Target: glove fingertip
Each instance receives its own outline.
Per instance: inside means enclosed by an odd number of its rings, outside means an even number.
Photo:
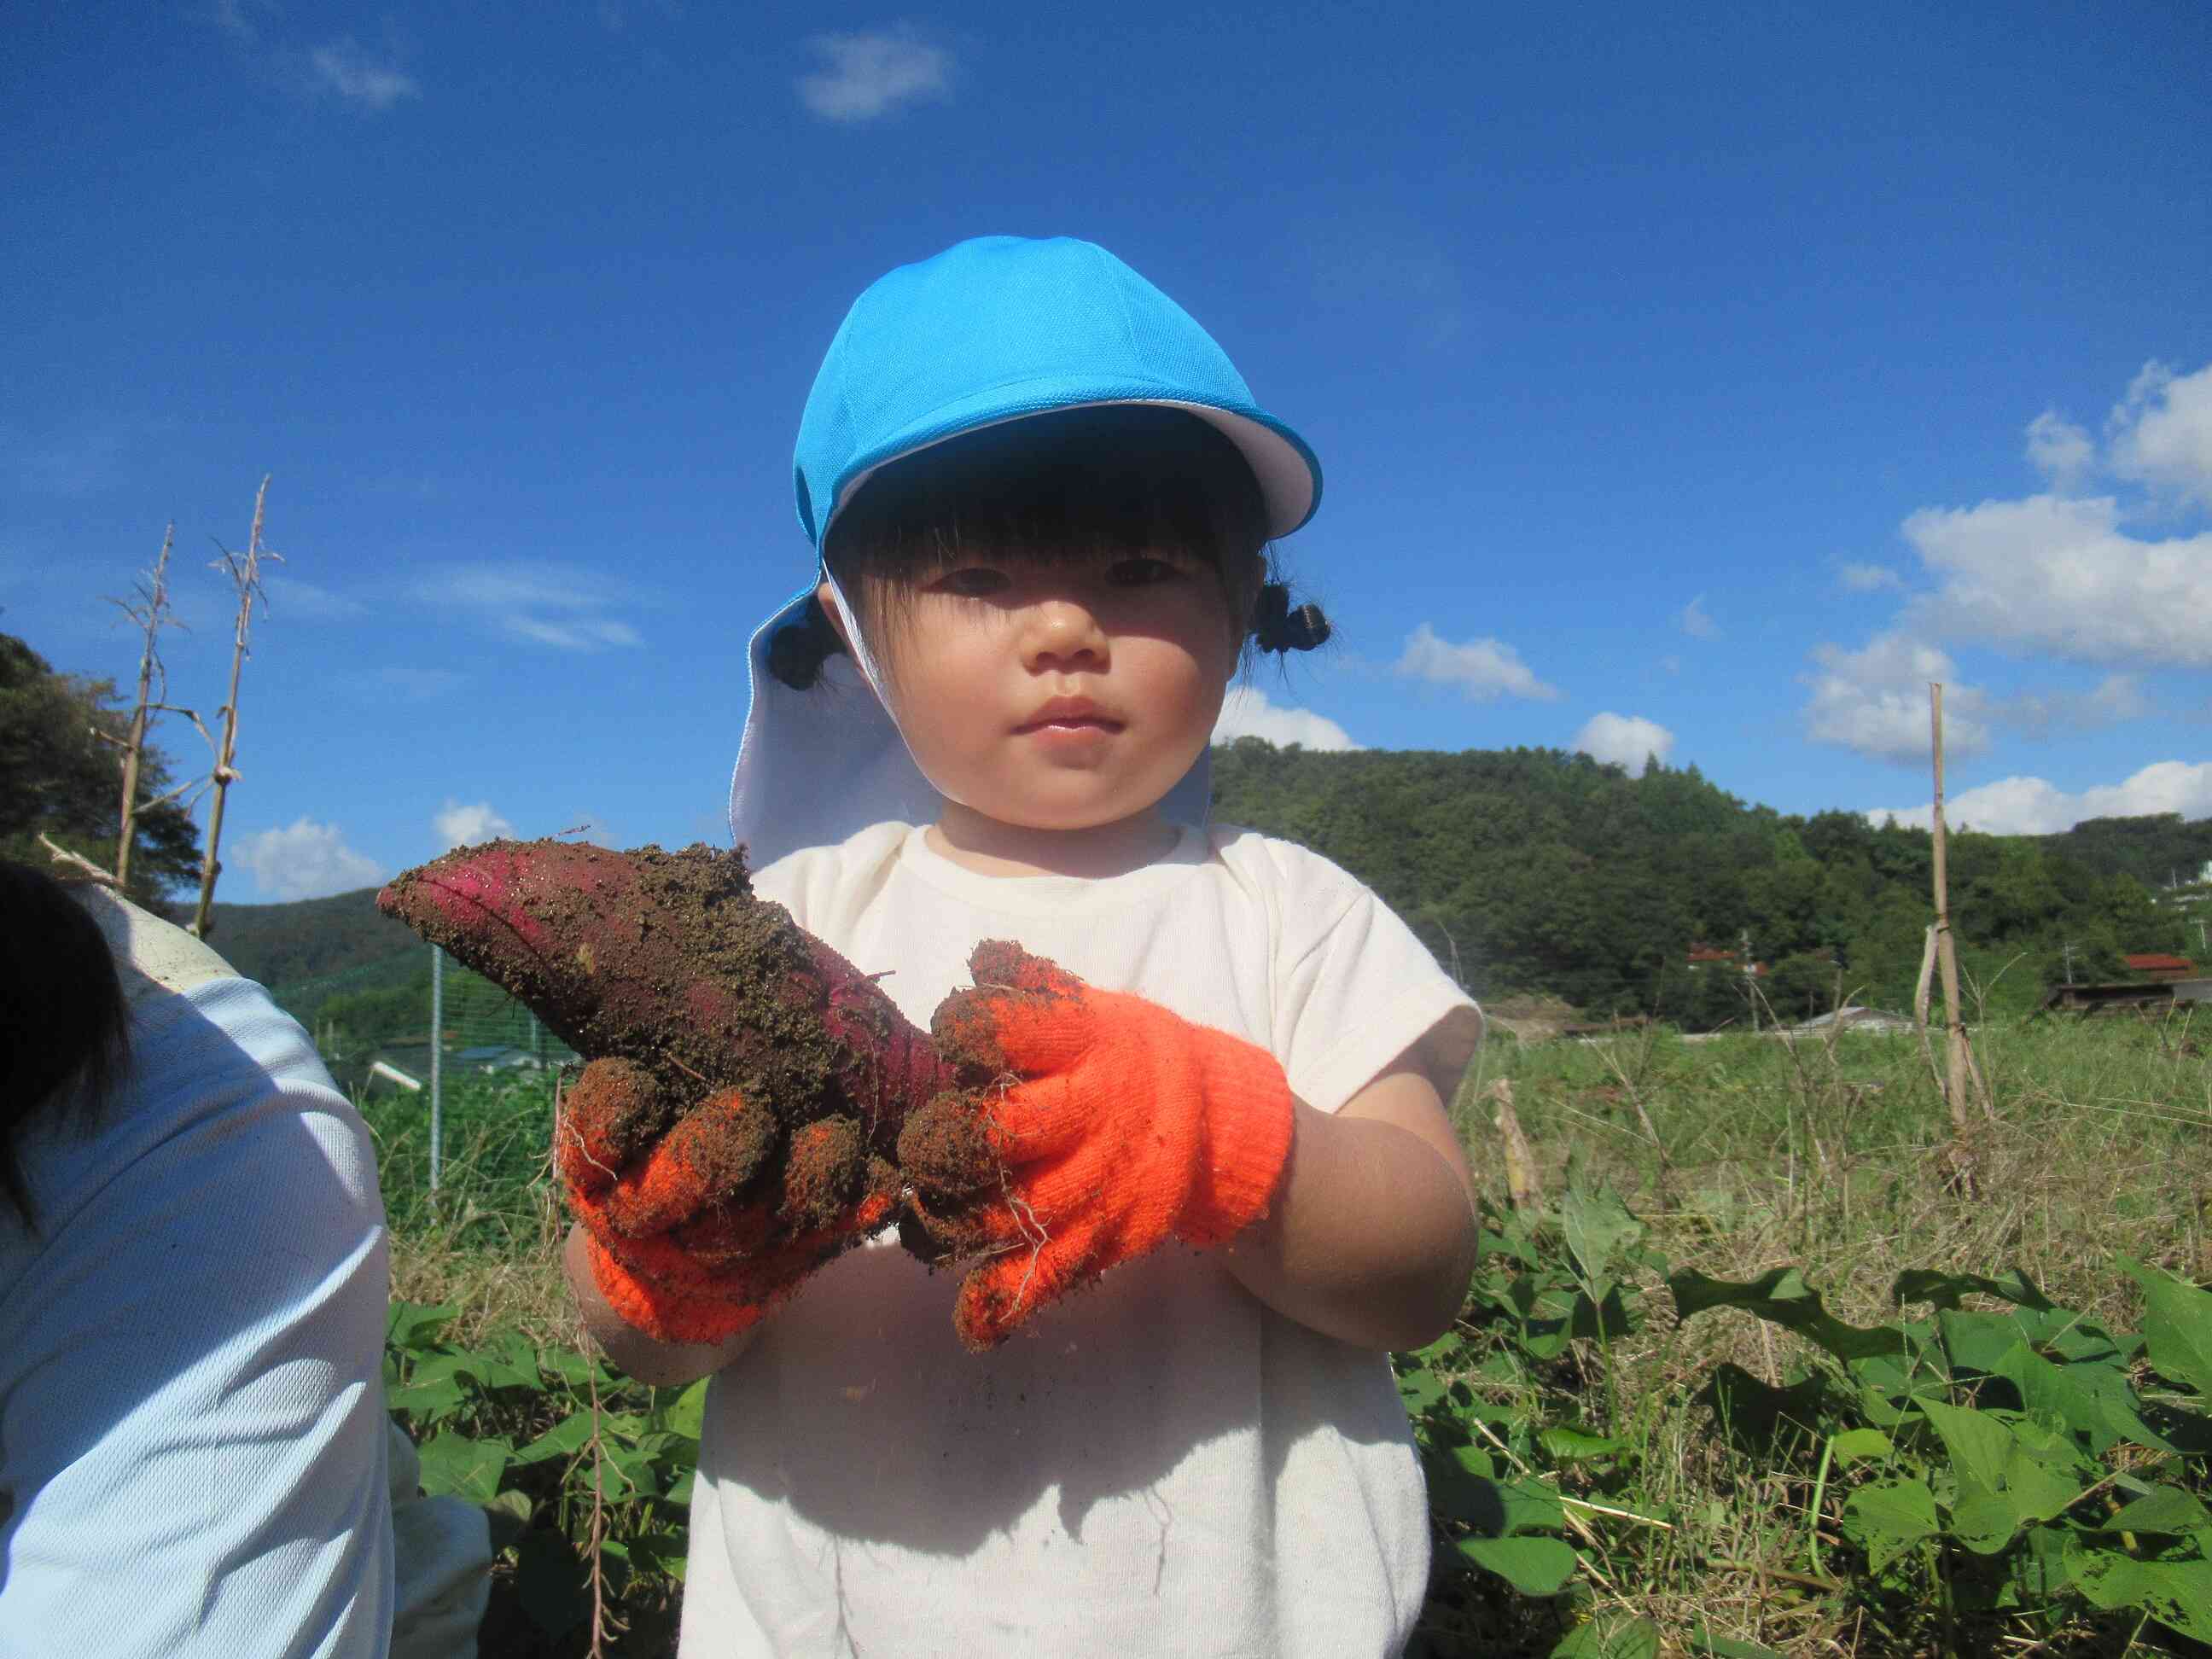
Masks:
[[[969,1096],[947,1092],[939,1096],[909,1115],[896,1143],[897,1161],[906,1177],[934,1200],[962,1200],[996,1187],[1004,1178],[1003,1162],[993,1146],[989,1126],[975,1101]]]
[[[974,984],[983,990],[1011,990],[1064,997],[1079,997],[1085,988],[1083,981],[1050,959],[1031,953],[1016,941],[1006,939],[982,940],[971,952],[969,965]]]
[[[555,1139],[564,1179],[589,1188],[604,1189],[648,1141],[665,1127],[667,1104],[655,1080],[644,1067],[627,1060],[602,1058],[590,1061],[563,1097]]]
[[[1094,1256],[1097,1240],[1090,1231],[1077,1225],[1048,1237],[1035,1233],[971,1270],[963,1279],[954,1309],[954,1327],[963,1343],[977,1352],[994,1347],[1036,1313],[1099,1276]]]
[[[1002,1345],[1027,1315],[1018,1298],[1011,1297],[993,1279],[989,1268],[976,1268],[963,1279],[955,1306],[953,1319],[955,1332],[963,1345],[972,1352],[985,1353]]]
[[[769,1310],[763,1305],[738,1304],[726,1298],[651,1283],[626,1268],[594,1235],[587,1237],[587,1259],[594,1284],[609,1307],[629,1327],[662,1342],[705,1345],[723,1341],[757,1323]]]
[[[866,1170],[867,1148],[857,1121],[840,1115],[819,1119],[791,1132],[786,1151],[780,1216],[794,1231],[834,1226],[854,1200]]]

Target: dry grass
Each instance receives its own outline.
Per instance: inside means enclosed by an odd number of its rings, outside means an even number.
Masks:
[[[552,1214],[536,1241],[514,1249],[489,1250],[465,1243],[467,1229],[395,1231],[392,1239],[391,1291],[394,1299],[430,1305],[450,1304],[460,1310],[450,1329],[451,1340],[464,1346],[474,1346],[497,1330],[517,1329],[537,1343],[581,1347],[579,1320],[569,1304],[560,1267],[560,1252],[566,1219]]]
[[[1480,1091],[1506,1076],[1549,1191],[1574,1181],[1611,1183],[1644,1221],[1671,1267],[1742,1281],[1778,1267],[1797,1266],[1837,1316],[1862,1326],[1897,1320],[1891,1285],[1907,1267],[1990,1274],[2017,1267],[2063,1304],[2135,1329],[2141,1309],[2113,1258],[2131,1255],[2201,1280],[2212,1276],[2205,1212],[2212,1194],[2212,1022],[2179,1018],[1989,1025],[1976,1032],[1977,1056],[1996,1094],[1995,1118],[1981,1130],[1979,1196],[1957,1191],[1942,1156],[1948,1121],[1917,1039],[1847,1034],[1829,1043],[1738,1036],[1690,1045],[1662,1031],[1625,1032],[1602,1043],[1497,1044],[1462,1090],[1454,1109],[1493,1203],[1505,1202],[1503,1157]],[[1643,1616],[1658,1624],[1670,1650],[1689,1651],[1698,1627],[1792,1656],[1935,1654],[1952,1650],[1931,1610],[1917,1626],[1874,1627],[1863,1607],[1804,1583],[1820,1544],[1814,1539],[1804,1460],[1751,1461],[1719,1442],[1695,1391],[1722,1361],[1778,1387],[1817,1364],[1812,1345],[1746,1315],[1717,1312],[1680,1324],[1656,1273],[1642,1274],[1639,1328],[1611,1344],[1609,1388],[1590,1391],[1593,1419],[1621,1401],[1611,1430],[1639,1448],[1639,1502],[1664,1508],[1675,1529],[1622,1540],[1626,1571],[1588,1586],[1599,1616]],[[2118,1654],[2126,1643],[2061,1633],[1990,1651]]]

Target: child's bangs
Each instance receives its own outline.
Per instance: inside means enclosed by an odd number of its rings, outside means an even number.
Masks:
[[[1237,586],[1265,541],[1264,507],[1252,471],[1232,443],[1207,422],[1177,409],[1115,405],[1040,416],[987,428],[903,458],[871,477],[832,528],[826,553],[839,578],[869,577],[900,585],[924,581],[966,561],[1103,564],[1137,552],[1173,550],[1208,564]]]

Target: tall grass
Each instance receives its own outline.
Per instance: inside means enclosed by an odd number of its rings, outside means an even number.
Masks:
[[[1891,1285],[1909,1267],[1995,1275],[2016,1266],[2059,1302],[2129,1330],[2140,1328],[2141,1306],[2113,1260],[2130,1255],[2200,1281],[2212,1277],[2205,1214],[2212,1196],[2212,1019],[2179,1015],[1987,1023],[1973,1039],[1996,1104],[1984,1133],[1978,1196],[1958,1190],[1943,1153],[1950,1127],[1918,1038],[1844,1033],[1828,1042],[1732,1035],[1693,1041],[1652,1028],[1589,1042],[1493,1043],[1461,1089],[1453,1110],[1491,1203],[1507,1203],[1486,1085],[1504,1077],[1549,1189],[1609,1183],[1631,1203],[1669,1267],[1736,1281],[1796,1265],[1839,1317],[1863,1326],[1897,1321]],[[1814,1443],[1753,1455],[1719,1439],[1703,1385],[1725,1361],[1778,1388],[1822,1370],[1822,1356],[1796,1336],[1746,1316],[1719,1314],[1678,1323],[1656,1272],[1640,1273],[1640,1328],[1546,1367],[1499,1345],[1471,1382],[1484,1407],[1525,1420],[1582,1420],[1633,1447],[1632,1501],[1671,1524],[1620,1530],[1607,1583],[1589,1586],[1598,1615],[1652,1620],[1671,1651],[1698,1651],[1700,1630],[1789,1654],[1943,1655],[1962,1639],[1933,1607],[1871,1620],[1867,1605],[1792,1581],[1821,1545],[1813,1522]],[[1436,1651],[1544,1652],[1563,1627],[1496,1584],[1462,1582],[1430,1604]],[[1992,1651],[2118,1655],[2130,1646],[2102,1631],[2010,1639]],[[2155,1627],[2132,1638],[2136,1653],[2199,1650],[2159,1646]]]
[[[2112,1294],[2109,1261],[2123,1251],[2199,1279],[2211,1273],[2203,1207],[2212,1192],[2212,1020],[2188,1015],[2045,1018],[1986,1024],[1975,1032],[1977,1058],[1996,1098],[1979,1197],[1955,1190],[1941,1153],[1950,1131],[1928,1059],[1915,1036],[1842,1033],[1828,1040],[1735,1035],[1687,1040],[1656,1026],[1588,1042],[1496,1043],[1485,1049],[1454,1106],[1481,1177],[1505,1196],[1483,1094],[1490,1079],[1510,1079],[1520,1117],[1555,1190],[1571,1154],[1585,1177],[1609,1182],[1653,1224],[1682,1264],[1717,1274],[1796,1262],[1863,1315],[1887,1306],[1887,1279],[1904,1266],[1980,1272],[2020,1264],[2070,1295]]]
[[[429,1108],[426,1096],[385,1091],[369,1094],[358,1103],[377,1146],[382,1189],[392,1245],[393,1296],[400,1300],[459,1307],[453,1335],[472,1344],[495,1329],[520,1329],[535,1342],[583,1340],[567,1300],[558,1263],[567,1226],[550,1164],[554,1080],[549,1073],[460,1078],[445,1090],[440,1184],[434,1194],[429,1188]]]

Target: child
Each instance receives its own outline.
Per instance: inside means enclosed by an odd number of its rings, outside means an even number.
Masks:
[[[612,1318],[578,1235],[569,1278],[596,1335],[634,1375],[667,1383],[714,1371],[693,1501],[683,1655],[1387,1655],[1403,1647],[1423,1599],[1429,1550],[1423,1483],[1385,1352],[1439,1334],[1464,1294],[1474,1238],[1466,1165],[1442,1106],[1480,1036],[1480,1015],[1372,892],[1315,854],[1208,821],[1207,744],[1243,650],[1317,644],[1327,624],[1265,579],[1265,543],[1311,515],[1320,471],[1301,439],[1258,409],[1218,345],[1170,300],[1092,245],[990,237],[889,274],[860,297],[833,342],[800,423],[798,512],[821,557],[818,578],[760,630],[731,814],[763,894],[880,982],[909,1018],[993,1048],[1018,1078],[970,1130],[1006,1158],[1006,1183],[982,1193],[933,1186],[901,1141],[913,1202],[934,1241],[992,1249],[964,1281],[879,1235],[760,1297],[768,1316],[718,1344],[658,1342]]]

